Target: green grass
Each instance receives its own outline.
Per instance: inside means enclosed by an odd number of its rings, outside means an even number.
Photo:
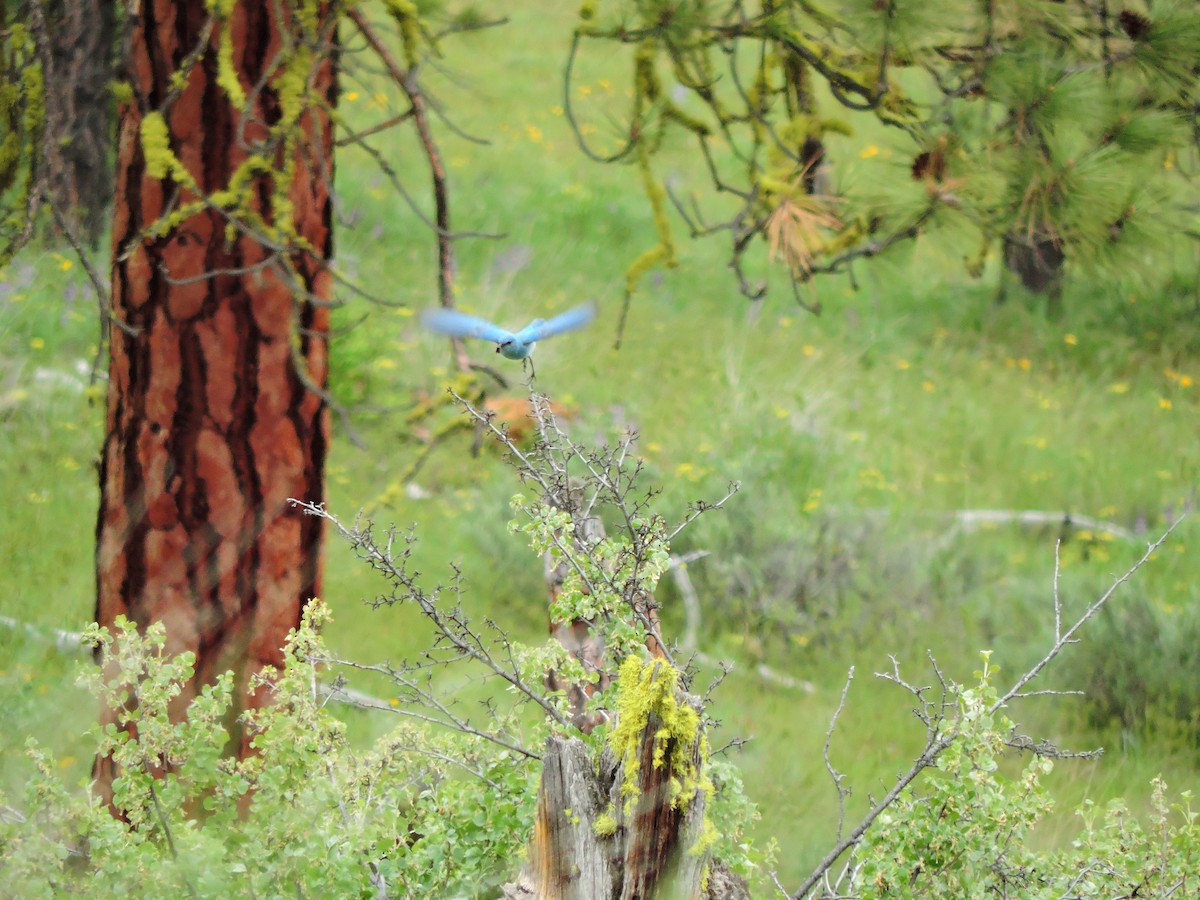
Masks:
[[[634,300],[624,344],[613,349],[625,266],[655,238],[634,170],[590,165],[574,149],[559,107],[561,53],[520,49],[561,46],[571,14],[529,8],[512,13],[520,42],[494,30],[445,45],[453,83],[429,74],[458,124],[492,141],[486,148],[445,135],[456,228],[505,231],[504,240],[460,243],[460,305],[514,325],[594,296],[602,312],[590,329],[538,348],[538,387],[575,409],[574,434],[583,441],[607,441],[632,423],[660,513],[678,519],[690,500],[718,497],[732,479],[743,487],[726,510],[701,519],[675,549],[711,552],[691,569],[703,603],[703,650],[737,666],[716,695],[717,747],[736,735],[754,738],[737,758],[764,816],[759,836],[779,839],[783,883],[794,882],[830,845],[837,803],[820,753],[849,665],[857,671],[830,753],[853,787],[852,816],[908,765],[922,738],[908,696],[874,677],[894,654],[913,682],[929,682],[928,650],[954,679],[968,680],[984,648],[1012,675],[1035,660],[1050,640],[1055,527],[954,530],[950,515],[963,509],[1066,510],[1158,532],[1197,488],[1200,453],[1195,437],[1200,373],[1200,323],[1184,277],[1165,290],[1078,280],[1067,293],[1065,318],[1051,322],[1027,301],[993,304],[995,271],[979,283],[960,276],[958,260],[933,246],[860,271],[858,291],[843,277],[816,282],[824,316],[807,316],[782,288],[754,307],[738,296],[718,241],[681,242],[681,268],[648,278]],[[364,285],[385,286],[396,311],[354,301],[336,315],[342,327],[368,317],[334,343],[335,392],[348,402],[368,447],[355,449],[340,431],[329,465],[330,508],[347,517],[367,505],[379,520],[419,526],[418,567],[435,580],[459,560],[470,585],[468,603],[530,641],[544,639],[545,600],[540,561],[506,531],[508,497],[519,488],[511,470],[490,449],[474,460],[466,437],[443,445],[418,478],[426,500],[390,491],[419,448],[406,434],[402,415],[415,396],[443,391],[448,360],[446,343],[419,331],[411,311],[436,303],[432,239],[363,159],[347,150],[339,161],[339,185],[357,224],[338,232],[339,259]],[[5,274],[0,300],[0,472],[7,500],[0,526],[3,613],[42,628],[80,628],[91,614],[96,459],[104,404],[91,392],[50,377],[89,359],[96,328],[86,301],[63,299],[81,275],[51,251],[29,250]],[[1156,772],[1180,788],[1196,778],[1195,740],[1165,727],[1130,729],[1089,723],[1084,699],[1025,700],[1013,715],[1029,733],[1079,749],[1104,744],[1101,760],[1060,763],[1052,782],[1062,811],[1038,831],[1049,844],[1071,838],[1075,800],[1127,795],[1136,809]],[[91,703],[71,686],[71,662],[23,632],[0,631],[0,702],[5,710],[0,787],[9,789],[22,778],[16,751],[31,732],[66,756],[71,774],[88,773],[79,735],[90,723]],[[341,653],[359,660],[398,659],[424,646],[429,630],[411,610],[369,611],[361,602],[382,588],[342,545],[331,542],[325,594],[337,617],[330,639]],[[1190,519],[1129,589],[1155,611],[1166,636],[1196,619],[1199,526]],[[1138,556],[1140,545],[1075,535],[1063,546],[1062,596],[1077,611]],[[614,57],[584,61],[591,98],[622,94],[627,61]],[[403,106],[395,97],[376,105],[374,86],[346,81],[344,107],[366,125]],[[1087,637],[1047,674],[1044,688],[1087,688]],[[425,208],[424,168],[410,139],[381,144]],[[759,663],[813,685],[811,692],[774,686],[753,673]],[[677,634],[683,623],[673,584],[663,583],[664,621]],[[387,724],[354,713],[355,732],[367,736]],[[681,153],[661,166],[687,174],[695,164]]]

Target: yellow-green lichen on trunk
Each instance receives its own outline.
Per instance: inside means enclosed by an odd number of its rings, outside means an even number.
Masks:
[[[245,109],[247,100],[233,57],[234,42],[229,39],[229,23],[234,11],[236,0],[209,0],[208,9],[221,20],[223,32],[217,43],[217,82],[225,93],[232,106],[239,111]]]
[[[152,111],[145,114],[140,123],[140,132],[146,173],[149,177],[161,180],[181,166],[170,145],[170,131],[164,116],[159,111]]]
[[[621,665],[618,683],[618,722],[609,735],[609,744],[626,770],[621,792],[626,800],[625,809],[628,814],[641,791],[637,773],[642,733],[654,716],[661,724],[653,736],[653,768],[660,768],[669,760],[673,777],[672,806],[683,807],[703,788],[701,766],[694,762],[698,740],[701,761],[705,754],[704,739],[700,732],[700,715],[693,707],[678,698],[679,671],[661,659],[648,663],[635,655],[629,655]]]
[[[618,825],[612,806],[610,805],[609,809],[597,817],[593,823],[592,828],[594,833],[600,837],[607,837],[612,835],[616,832]]]

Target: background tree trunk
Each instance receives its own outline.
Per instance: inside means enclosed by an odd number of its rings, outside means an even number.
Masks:
[[[326,385],[328,308],[319,301],[330,298],[332,131],[327,113],[310,108],[302,114],[294,177],[286,189],[295,233],[314,250],[287,256],[308,297],[288,285],[271,259],[273,253],[211,206],[179,222],[164,235],[150,234],[146,228],[197,196],[167,175],[161,179],[151,176],[139,131],[146,112],[163,112],[172,150],[205,195],[227,187],[231,172],[268,142],[281,113],[278,58],[292,23],[291,3],[237,2],[230,17],[205,33],[208,14],[204,0],[138,3],[125,73],[134,97],[121,105],[113,236],[113,313],[127,328],[113,324],[106,433],[101,456],[101,500],[97,528],[97,622],[109,626],[119,614],[141,623],[165,621],[170,652],[193,651],[197,656],[195,680],[177,703],[181,711],[201,685],[227,669],[238,674],[241,708],[265,701],[250,692],[250,678],[265,665],[280,665],[286,632],[299,623],[303,604],[320,591],[322,520],[288,508],[289,496],[321,503],[329,425],[327,404],[310,386]],[[247,203],[264,222],[277,224],[271,179],[285,168],[281,140],[270,172],[254,178]],[[248,98],[245,111],[235,108],[218,82],[217,45],[225,40],[232,44],[232,65]],[[308,79],[331,108],[336,101],[335,58],[330,48]],[[170,95],[172,75],[196,52],[199,57],[176,96]],[[97,791],[110,798],[111,760],[97,760]],[[233,749],[246,752],[246,740],[232,721]],[[103,711],[103,722],[115,721],[114,710]]]
[[[46,96],[47,158],[44,162],[50,196],[68,222],[75,227],[80,238],[93,246],[99,242],[106,224],[106,213],[114,191],[111,153],[113,124],[111,84],[114,68],[118,5],[111,0],[46,0],[45,5],[46,39],[42,62],[47,84]]]

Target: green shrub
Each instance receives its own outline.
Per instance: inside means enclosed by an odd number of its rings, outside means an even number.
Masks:
[[[315,690],[318,663],[325,653],[316,629],[328,618],[324,607],[314,600],[288,644],[285,670],[266,674],[277,701],[249,716],[257,755],[238,762],[222,755],[228,735],[222,724],[230,702],[232,676],[225,675],[192,702],[186,722],[170,723],[168,706],[192,672],[191,654],[167,657],[163,626],[153,624],[142,637],[131,623],[120,621],[115,637],[97,628],[90,636],[116,660],[104,673],[91,668],[80,679],[105,702],[119,704],[138,737],[112,726],[94,732],[98,752],[112,754],[121,771],[112,786],[121,821],[87,791],[71,791],[59,781],[53,761],[32,741],[28,752],[36,768],[19,803],[25,813],[5,816],[0,827],[0,875],[10,896],[37,897],[71,893],[146,896],[371,896],[383,890],[410,896],[494,894],[502,878],[509,877],[531,827],[533,809],[532,768],[526,759],[498,751],[471,735],[445,735],[406,721],[364,752],[347,743],[343,724],[326,709],[327,697]]]
[[[998,696],[986,664],[975,687],[957,690],[958,712],[951,726],[954,739],[918,789],[906,788],[868,833],[851,868],[853,885],[843,896],[1082,898],[1124,896],[1151,897],[1181,896],[1200,887],[1200,814],[1191,808],[1192,792],[1184,791],[1172,806],[1161,778],[1153,782],[1149,826],[1136,822],[1122,801],[1113,801],[1103,813],[1087,800],[1077,809],[1084,830],[1067,850],[1037,851],[1030,833],[1054,805],[1041,780],[1054,766],[1049,755],[1035,754],[1016,777],[1005,773],[1012,768],[1007,743],[1014,732],[1013,722],[1002,713],[990,714]]]

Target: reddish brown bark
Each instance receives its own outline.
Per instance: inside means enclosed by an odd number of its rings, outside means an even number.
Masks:
[[[321,109],[304,113],[294,176],[287,189],[295,231],[315,250],[288,255],[304,290],[294,291],[269,261],[272,251],[244,232],[227,232],[228,219],[212,208],[192,216],[161,237],[145,236],[145,228],[196,197],[168,176],[161,180],[149,175],[139,133],[144,113],[161,109],[169,126],[171,148],[205,195],[223,189],[252,146],[269,142],[281,111],[274,84],[284,35],[292,26],[290,2],[238,2],[228,23],[217,23],[205,44],[205,0],[148,0],[136,5],[126,75],[136,97],[120,110],[113,248],[112,296],[114,315],[137,333],[112,326],[107,425],[101,460],[101,500],[97,529],[97,622],[109,626],[119,614],[140,623],[165,622],[170,650],[196,652],[196,678],[178,702],[181,711],[201,685],[227,669],[238,674],[240,708],[265,701],[249,692],[250,678],[265,665],[279,665],[287,631],[299,623],[302,605],[320,591],[322,519],[303,516],[286,503],[289,497],[321,502],[329,422],[325,401],[305,385],[326,385],[328,308],[318,301],[331,297],[332,213],[329,194],[332,171],[332,123]],[[219,41],[232,41],[234,66],[250,103],[245,111],[235,109],[216,80]],[[337,95],[332,51],[309,78],[331,107]],[[275,222],[272,179],[260,176],[254,184],[252,205],[267,223]],[[200,55],[178,96],[170,101],[171,77],[199,47]],[[99,760],[98,791],[107,795],[112,761]],[[245,740],[234,726],[234,747],[245,752]],[[277,171],[284,165],[281,148],[272,161]]]

